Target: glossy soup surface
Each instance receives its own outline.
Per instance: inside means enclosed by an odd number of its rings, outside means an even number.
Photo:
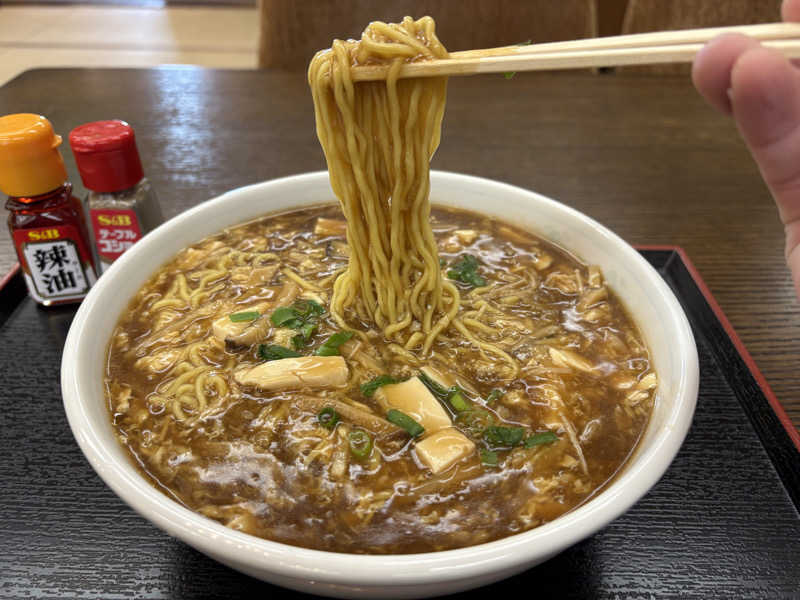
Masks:
[[[227,230],[186,249],[157,271],[133,299],[115,329],[108,352],[105,387],[115,434],[156,488],[186,506],[228,526],[267,539],[315,549],[357,553],[412,553],[464,547],[519,533],[556,518],[591,498],[615,475],[637,444],[651,413],[656,382],[644,344],[617,297],[606,287],[600,272],[526,232],[470,212],[433,209],[433,225],[445,274],[466,254],[476,257],[485,286],[476,289],[460,282],[460,320],[469,336],[451,326],[436,340],[432,356],[420,361],[397,353],[364,323],[349,323],[361,332],[339,348],[349,370],[346,384],[337,388],[266,391],[237,384],[233,372],[265,362],[258,354],[261,343],[291,347],[296,330],[276,327],[268,320],[275,309],[305,297],[327,307],[336,274],[347,264],[347,250],[338,207],[326,206],[275,215]],[[417,376],[423,367],[433,367],[457,383],[464,401],[457,407],[440,398],[455,428],[474,442],[477,448],[437,475],[421,462],[409,435],[381,435],[343,417],[331,430],[319,422],[320,402],[336,400],[377,418],[387,416],[374,395],[366,396],[359,387],[381,374],[401,379]],[[213,322],[257,308],[259,335],[227,342],[214,335]],[[312,355],[332,334],[343,331],[325,311],[299,354]],[[373,445],[367,456],[355,456],[349,446],[352,431],[364,429]],[[518,432],[506,440],[486,435],[488,426]],[[476,347],[474,339],[488,340],[509,358]]]

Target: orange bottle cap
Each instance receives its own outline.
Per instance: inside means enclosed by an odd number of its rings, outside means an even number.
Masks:
[[[0,191],[12,197],[26,197],[37,196],[56,189],[67,181],[67,175],[63,160],[58,148],[62,140],[60,136],[56,135],[50,122],[43,116],[25,113],[0,116]]]

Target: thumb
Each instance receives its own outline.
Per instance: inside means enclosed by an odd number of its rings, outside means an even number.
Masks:
[[[732,111],[740,131],[751,151],[774,198],[787,233],[787,244],[786,253],[795,278],[795,284],[800,294],[800,74],[778,52],[761,47],[754,47],[744,52],[737,60],[732,70],[730,95]]]

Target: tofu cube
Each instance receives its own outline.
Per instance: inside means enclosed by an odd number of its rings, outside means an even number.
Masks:
[[[383,386],[375,392],[375,397],[381,407],[385,411],[396,409],[406,414],[425,428],[425,435],[429,435],[452,425],[449,415],[428,389],[416,376],[404,382]]]
[[[475,452],[475,444],[452,426],[432,434],[415,444],[415,450],[418,458],[424,464],[435,474],[441,473],[460,460]]]
[[[448,389],[455,385],[475,395],[479,395],[476,389],[467,381],[456,375],[442,372],[431,366],[428,365],[421,368],[422,373],[439,385]]]

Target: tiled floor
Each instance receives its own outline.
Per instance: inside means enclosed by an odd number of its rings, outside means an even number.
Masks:
[[[152,8],[110,7],[74,5],[48,6],[0,6],[0,86],[26,69],[57,66],[150,66],[164,64],[191,64],[211,67],[234,68],[254,68],[257,63],[258,20],[255,8],[192,8],[188,7]],[[0,228],[0,279],[17,260],[4,223]],[[5,222],[5,210],[0,215]]]
[[[143,8],[72,5],[60,6],[0,6],[0,85],[28,68],[52,66],[149,66],[163,64],[192,64],[212,67],[255,68],[257,60],[258,19],[255,8],[195,8],[189,7]]]

